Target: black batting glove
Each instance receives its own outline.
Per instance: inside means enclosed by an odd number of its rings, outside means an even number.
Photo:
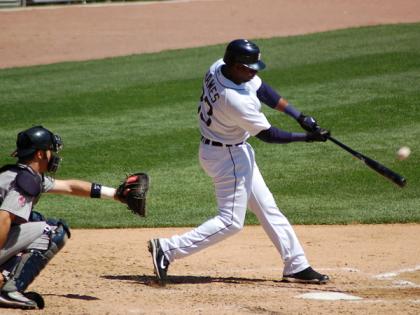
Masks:
[[[301,113],[299,117],[297,119],[298,122],[303,129],[309,132],[313,132],[320,128],[317,122],[314,117],[310,116],[307,116],[302,113]]]
[[[307,137],[306,141],[309,142],[314,142],[316,141],[321,142],[326,142],[330,135],[330,131],[326,129],[323,128],[319,128],[314,131],[307,133]]]

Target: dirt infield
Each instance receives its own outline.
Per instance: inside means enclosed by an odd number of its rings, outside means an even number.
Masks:
[[[36,314],[291,314],[418,314],[420,310],[420,225],[403,225],[296,226],[296,230],[310,261],[316,268],[332,277],[331,283],[323,286],[281,283],[282,264],[279,255],[260,227],[247,227],[239,234],[205,251],[176,262],[170,266],[170,277],[167,287],[159,287],[154,281],[151,259],[146,247],[147,239],[158,236],[167,236],[189,230],[180,229],[74,230],[72,239],[29,288],[44,294],[47,307]],[[109,5],[103,6],[69,6],[5,10],[0,12],[0,68],[51,63],[61,61],[90,59],[220,43],[239,37],[257,38],[300,34],[354,26],[420,21],[420,2],[416,0],[322,0],[316,1],[294,0],[195,0],[166,3]],[[350,300],[322,300],[335,293],[343,293],[360,299]],[[0,309],[0,314],[28,314],[24,311]],[[316,300],[301,298],[308,293],[319,293]]]
[[[276,0],[180,0],[161,3],[146,3],[120,4],[101,6],[62,6],[58,7],[0,10],[0,68],[26,65],[45,64],[62,61],[92,59],[179,48],[193,47],[226,42],[234,38],[265,38],[301,34],[357,26],[420,21],[420,2],[416,0]]]
[[[205,251],[175,262],[170,267],[169,282],[166,287],[159,287],[154,281],[151,260],[146,244],[149,238],[182,233],[184,229],[75,230],[69,243],[53,260],[31,287],[44,295],[47,306],[43,311],[33,311],[44,314],[98,314],[326,314],[418,314],[420,307],[420,248],[417,243],[420,238],[420,225],[403,225],[302,226],[296,226],[296,231],[312,264],[332,277],[331,283],[326,285],[302,285],[279,282],[282,271],[282,264],[275,249],[260,226],[246,227],[241,233]],[[337,292],[364,298],[352,301],[306,300],[298,297],[308,292],[327,293]],[[8,310],[7,314],[22,314],[28,312]]]

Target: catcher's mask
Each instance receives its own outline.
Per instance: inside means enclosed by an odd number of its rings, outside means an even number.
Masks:
[[[63,143],[60,136],[52,133],[52,132],[40,125],[39,126],[35,126],[23,131],[18,134],[16,144],[16,150],[12,154],[12,156],[17,157],[21,160],[26,160],[32,157],[37,150],[45,150],[43,151],[52,150],[52,155],[48,163],[48,172],[52,173],[56,172],[62,159],[58,156],[58,152],[63,148]]]
[[[223,60],[227,65],[231,65],[235,63],[243,64],[245,66],[251,69],[258,71],[263,70],[266,66],[261,59],[261,55],[259,47],[254,43],[245,39],[236,39],[229,43],[226,49],[225,54]]]

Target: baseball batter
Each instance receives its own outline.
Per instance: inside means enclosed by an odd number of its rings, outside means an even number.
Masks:
[[[258,77],[256,73],[266,67],[260,57],[260,50],[256,44],[248,40],[238,39],[228,44],[223,58],[215,62],[204,76],[202,92],[198,108],[198,117],[201,134],[199,153],[200,164],[207,174],[213,179],[219,211],[218,215],[189,232],[182,235],[175,235],[170,238],[153,239],[149,241],[149,250],[152,255],[155,273],[160,281],[164,281],[170,263],[177,259],[188,256],[216,243],[240,231],[243,228],[247,207],[255,214],[267,234],[279,252],[284,262],[283,281],[310,283],[325,283],[329,281],[329,277],[315,271],[309,264],[302,247],[289,221],[280,211],[257,166],[253,149],[247,140],[250,136],[254,136],[265,142],[278,143],[326,141],[330,132],[319,127],[315,119],[301,113]],[[266,104],[295,118],[308,133],[290,133],[272,126],[261,111],[261,102]]]

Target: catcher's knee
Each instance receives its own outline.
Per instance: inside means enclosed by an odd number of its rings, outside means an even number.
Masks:
[[[56,255],[65,244],[70,235],[70,231],[67,225],[60,220],[52,220],[46,220],[49,225],[50,229],[45,232],[49,238],[49,243],[47,248],[43,250],[39,249],[29,249],[25,251],[14,261],[14,265],[7,278],[7,280],[2,289],[7,292],[18,291],[23,292],[39,274],[53,257]]]
[[[50,238],[50,244],[48,250],[45,252],[53,256],[62,248],[63,248],[68,239],[71,237],[71,233],[69,228],[68,226],[64,221],[60,220],[54,220],[54,223],[51,219],[46,221],[50,225],[54,224],[57,227],[51,231]]]

